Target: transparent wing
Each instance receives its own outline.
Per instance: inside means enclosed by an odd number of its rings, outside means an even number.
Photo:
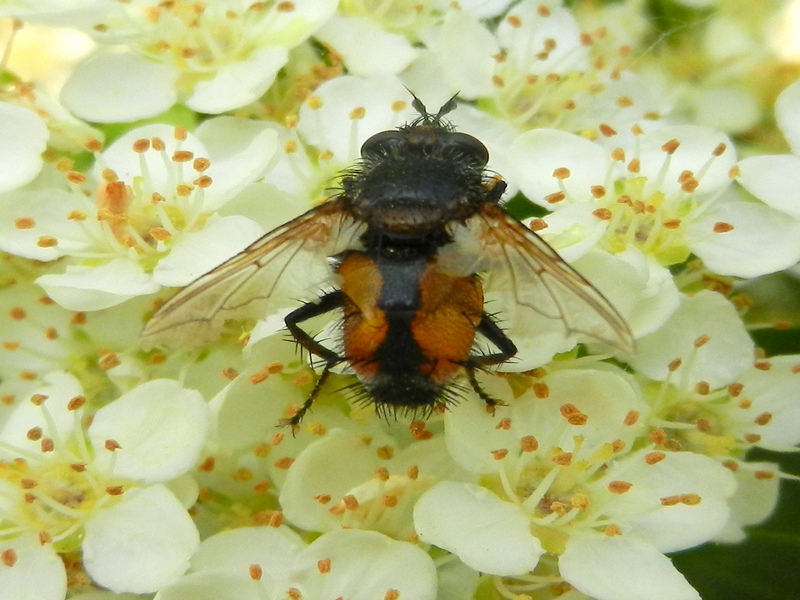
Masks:
[[[507,335],[518,344],[519,336],[533,335],[549,339],[550,346],[561,352],[583,336],[612,346],[626,353],[632,352],[634,347],[632,335],[626,323],[604,296],[585,279],[561,259],[555,251],[533,232],[509,215],[499,205],[487,204],[465,224],[471,236],[477,239],[480,253],[475,255],[475,270],[483,273],[484,288],[487,294],[487,311],[496,314]]]
[[[356,245],[365,225],[353,220],[344,209],[343,200],[334,199],[311,210],[267,234],[238,254],[186,286],[161,306],[147,323],[140,337],[140,345],[146,349],[161,345],[173,347],[196,347],[215,341],[226,321],[233,319],[259,318],[278,308],[291,305],[304,295],[330,284],[332,273],[327,258]]]

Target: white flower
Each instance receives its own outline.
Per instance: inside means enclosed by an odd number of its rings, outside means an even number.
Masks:
[[[48,136],[47,128],[41,118],[28,108],[13,105],[7,102],[0,102],[0,137],[4,142],[0,147],[0,164],[4,165],[0,175],[0,193],[23,186],[33,180],[42,168],[42,160],[41,155],[46,147]]]
[[[75,69],[62,90],[62,102],[79,117],[96,122],[131,121],[156,115],[166,110],[179,101],[197,112],[217,114],[257,101],[273,83],[278,72],[287,63],[290,50],[300,44],[331,16],[337,4],[332,0],[297,0],[289,2],[243,4],[235,0],[224,0],[202,5],[201,11],[195,3],[182,1],[166,3],[144,2],[117,8],[117,14],[98,14],[88,31],[101,45],[109,46],[91,55]]]
[[[197,598],[199,592],[218,599],[257,600],[280,600],[287,597],[318,598],[346,598],[350,600],[369,600],[385,598],[412,598],[416,600],[433,600],[436,596],[436,569],[430,557],[412,543],[395,541],[375,532],[344,530],[325,533],[308,546],[295,532],[284,526],[276,528],[270,527],[236,529],[217,534],[205,540],[192,560],[192,573],[175,583],[161,588],[155,600],[186,600]]]
[[[200,540],[197,530],[178,498],[162,484],[185,474],[196,461],[205,438],[207,406],[199,394],[168,380],[155,380],[137,387],[96,412],[90,426],[83,428],[86,401],[74,376],[56,372],[45,378],[46,385],[33,392],[29,403],[21,404],[3,420],[0,430],[0,544],[15,555],[21,567],[17,575],[2,571],[8,585],[2,588],[18,599],[34,582],[57,599],[63,598],[64,569],[51,566],[54,553],[80,549],[87,574],[100,585],[116,591],[151,592],[182,575]],[[50,566],[32,574],[24,566],[37,561],[49,561]]]
[[[0,247],[14,254],[45,261],[72,256],[63,273],[46,274],[37,280],[51,298],[70,310],[96,310],[113,306],[135,296],[151,294],[166,286],[184,285],[239,250],[262,233],[262,229],[244,216],[219,217],[215,213],[262,173],[274,149],[274,133],[260,124],[223,116],[200,125],[195,135],[161,125],[150,125],[131,130],[99,155],[92,177],[68,169],[65,175],[67,187],[25,189],[7,193],[0,202],[7,209],[0,227],[3,237]],[[250,210],[263,211],[264,198]]]
[[[583,593],[601,600],[639,599],[644,589],[648,598],[700,598],[662,553],[698,545],[721,531],[729,516],[726,499],[735,489],[733,475],[711,458],[687,452],[665,453],[651,446],[629,451],[642,432],[648,409],[631,383],[614,370],[558,370],[535,383],[535,393],[528,392],[492,417],[470,402],[460,405],[447,414],[447,441],[452,455],[464,467],[482,474],[482,487],[467,483],[440,482],[423,495],[413,512],[419,538],[456,553],[467,565],[484,572],[517,579],[509,588],[531,589],[563,579]],[[543,558],[546,554],[557,559],[557,570]],[[545,569],[530,574],[538,565]]]
[[[780,270],[795,263],[800,257],[800,220],[786,218],[772,207],[738,198],[730,188],[730,172],[736,160],[731,142],[724,134],[705,128],[684,125],[667,127],[635,137],[632,146],[609,151],[586,139],[557,130],[536,130],[521,134],[511,147],[512,170],[506,175],[518,184],[528,198],[555,212],[534,223],[534,228],[569,260],[576,259],[594,246],[614,254],[633,246],[665,266],[683,262],[693,253],[700,257],[710,269],[718,274],[751,277]],[[762,243],[766,236],[774,243],[768,245]]]
[[[741,160],[737,165],[737,181],[748,191],[769,206],[795,219],[800,219],[800,125],[800,80],[785,88],[775,103],[775,118],[791,149],[792,154],[754,156]]]
[[[436,482],[443,479],[467,481],[473,478],[448,459],[442,435],[412,442],[404,447],[396,440],[384,434],[366,436],[360,431],[349,432],[334,430],[300,452],[288,471],[280,493],[279,501],[288,520],[304,530],[329,531],[341,528],[369,529],[403,540],[410,540],[414,531],[411,514],[416,499]]]
[[[625,136],[632,124],[654,118],[666,111],[666,104],[651,95],[643,82],[630,72],[622,70],[617,57],[601,47],[602,33],[582,33],[571,12],[556,1],[546,2],[527,0],[516,4],[504,15],[494,31],[466,11],[454,9],[449,11],[441,28],[428,44],[434,56],[435,66],[424,79],[432,85],[446,86],[451,94],[456,91],[464,98],[480,100],[482,109],[520,131],[542,127],[553,127],[598,138],[606,131],[615,129]]]

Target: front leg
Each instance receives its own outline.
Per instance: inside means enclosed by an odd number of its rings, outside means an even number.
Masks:
[[[288,314],[285,319],[286,326],[295,341],[310,353],[320,357],[325,361],[325,366],[311,393],[301,407],[292,417],[281,419],[280,425],[296,428],[312,405],[330,374],[330,369],[337,364],[344,362],[345,358],[321,344],[300,327],[300,323],[343,307],[344,294],[339,290],[325,293],[318,301],[307,303]]]

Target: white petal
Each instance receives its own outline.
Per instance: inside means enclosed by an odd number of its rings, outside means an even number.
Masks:
[[[32,449],[38,447],[38,442],[30,439],[26,433],[35,427],[41,427],[44,436],[56,439],[68,439],[75,427],[75,414],[66,407],[73,398],[83,395],[83,388],[75,376],[65,371],[55,371],[43,376],[44,384],[34,389],[31,394],[39,394],[45,398],[47,417],[43,414],[43,407],[30,402],[19,402],[13,411],[5,417],[0,428],[0,439],[6,444],[23,449]],[[17,458],[16,454],[3,449],[1,453],[11,459]]]
[[[315,37],[330,46],[341,56],[350,73],[359,76],[367,76],[378,73],[396,74],[406,68],[416,56],[416,50],[404,36],[386,31],[375,22],[364,17],[352,17],[336,15],[330,18],[323,27],[316,32]]]
[[[767,472],[779,470],[779,465],[772,463],[746,462],[746,469],[741,468],[734,473],[738,483],[736,492],[728,501],[731,512],[729,521],[721,532],[712,541],[726,543],[740,543],[747,537],[746,527],[760,523],[770,516],[778,504],[780,487],[780,477],[764,478],[756,477],[753,472],[760,470]]]
[[[140,265],[124,258],[119,258],[97,267],[76,266],[68,265],[64,274],[49,274],[39,277],[36,281],[47,293],[49,297],[66,309],[80,311],[90,311],[103,309],[118,305],[133,297],[156,293],[161,288],[143,270]]]
[[[174,138],[175,127],[163,124],[148,124],[128,131],[104,150],[101,157],[93,167],[92,172],[97,180],[102,180],[102,171],[107,168],[113,170],[121,180],[131,185],[136,178],[144,178],[149,188],[166,196],[172,196],[175,184],[175,164],[168,160],[177,149],[190,152],[196,157],[209,158],[209,154],[205,147],[193,133],[187,133],[184,140],[179,141]],[[136,140],[158,138],[164,142],[164,151],[160,152],[153,149],[143,153],[132,152],[132,146]]]
[[[761,114],[761,108],[755,95],[741,87],[730,85],[696,90],[690,100],[694,109],[694,121],[733,134],[742,133],[758,124]]]
[[[103,123],[128,122],[155,116],[171,107],[178,100],[174,87],[175,73],[168,67],[131,54],[116,54],[104,52],[93,55],[77,66],[63,88],[61,94],[61,102],[77,116],[90,121]]]
[[[438,566],[438,589],[437,600],[463,600],[467,598],[473,598],[477,587],[481,579],[479,573],[458,560],[449,560]]]
[[[383,75],[363,79],[352,76],[337,77],[326,82],[314,91],[314,95],[323,100],[320,108],[312,108],[305,102],[301,108],[298,129],[306,141],[321,150],[331,150],[335,163],[345,166],[360,157],[360,148],[364,141],[373,134],[398,127],[416,115],[410,106],[408,92],[397,77]],[[356,109],[365,109],[363,117],[353,120],[352,115]],[[407,108],[398,112],[395,108],[398,104]]]
[[[191,557],[200,544],[199,535],[191,518],[173,495],[159,484],[143,489],[133,489],[125,492],[120,502],[111,508],[98,511],[86,524],[83,545],[83,561],[88,574],[100,585],[117,592],[148,593],[174,581],[186,571]]]
[[[554,2],[549,4],[547,13],[539,12],[537,2],[520,2],[510,10],[506,18],[501,20],[497,29],[497,37],[506,52],[508,59],[521,73],[546,75],[550,73],[563,74],[587,69],[588,49],[580,42],[580,28],[574,16],[566,9]],[[546,58],[542,58],[537,55],[543,52],[550,42],[554,48],[546,53]],[[518,18],[518,23],[512,23],[510,17]]]
[[[29,109],[4,102],[0,102],[0,137],[4,142],[0,147],[0,164],[4,165],[0,173],[0,193],[25,185],[34,179],[41,169],[43,163],[41,155],[46,148],[49,135],[47,128],[43,120]]]
[[[712,389],[729,384],[752,364],[754,345],[735,309],[724,297],[712,291],[702,291],[692,297],[684,297],[680,306],[659,330],[638,340],[636,353],[629,362],[637,371],[659,381],[669,378],[683,389],[702,381],[708,382]],[[681,359],[681,365],[671,373],[669,366],[676,359]],[[702,336],[708,336],[708,341],[696,348],[694,343]]]
[[[11,550],[17,558],[13,565],[4,564],[0,565],[0,597],[10,600],[34,599],[39,600],[64,600],[67,589],[67,578],[63,563],[51,544],[40,544],[36,535],[30,534],[0,541],[0,554]]]
[[[400,598],[407,598],[415,600],[436,600],[436,569],[433,561],[419,546],[407,542],[397,541],[375,532],[356,530],[340,530],[323,534],[298,556],[298,566],[306,567],[295,578],[299,587],[308,591],[308,598],[346,598],[350,600],[372,600],[385,598],[390,590],[395,590]],[[319,571],[320,560],[330,560],[330,572],[323,574]]]
[[[200,231],[182,234],[172,246],[168,255],[158,262],[152,273],[153,281],[161,285],[172,287],[184,286],[241,251],[264,234],[263,228],[248,218],[237,216],[217,218]]]
[[[625,524],[631,528],[625,532],[637,536],[662,552],[672,552],[695,546],[710,540],[723,529],[729,518],[730,512],[727,501],[737,488],[733,473],[711,457],[689,452],[673,452],[653,465],[646,461],[647,450],[643,450],[613,464],[606,475],[596,483],[598,489],[591,496],[602,504],[601,513],[610,520]],[[672,505],[662,505],[661,498],[678,497],[685,494],[695,495],[700,498],[697,504],[679,502]],[[611,481],[623,480],[633,485],[625,494],[614,494],[607,488]]]
[[[183,577],[175,583],[161,587],[153,600],[264,600],[264,594],[263,583],[252,579],[248,574],[247,570],[235,571],[228,569],[214,569],[216,570],[192,573]]]
[[[557,130],[536,129],[523,133],[512,143],[510,155],[514,157],[513,170],[506,175],[516,182],[528,199],[548,208],[556,208],[543,200],[550,194],[564,190],[569,200],[591,200],[591,186],[601,185],[606,181],[609,161],[606,151],[599,145],[579,136]],[[562,179],[554,178],[554,171],[561,168],[569,169],[569,177]]]
[[[581,273],[609,300],[614,307],[625,319],[636,339],[651,333],[663,325],[680,304],[680,296],[670,271],[634,247],[630,247],[623,252],[613,255],[598,250],[591,252],[571,265]],[[557,211],[556,216],[566,211]]]
[[[84,251],[93,244],[90,227],[67,218],[72,210],[80,210],[85,208],[85,201],[64,190],[45,188],[47,189],[28,190],[8,192],[0,197],[0,212],[3,217],[0,221],[0,249],[16,255],[41,261],[49,261],[71,253]],[[56,238],[56,245],[47,244],[39,245],[39,240],[44,237]],[[19,227],[20,219],[33,221],[33,227]]]
[[[784,89],[779,96],[775,104],[775,116],[778,124],[790,146],[795,154],[800,155],[800,80],[796,82]]]
[[[660,191],[666,194],[682,194],[681,187],[682,173],[688,171],[698,176],[699,183],[695,193],[700,195],[712,193],[730,184],[729,171],[736,161],[735,147],[727,135],[714,129],[692,125],[676,125],[658,129],[641,137],[641,146],[637,155],[641,165],[639,173],[647,178],[647,183],[642,193],[645,197]],[[676,139],[680,144],[670,156],[662,148],[664,144]],[[720,156],[715,156],[718,147],[725,147]]]
[[[459,9],[453,9],[446,12],[444,22],[438,36],[431,45],[445,78],[452,88],[456,89],[463,98],[473,98],[492,94],[495,90],[492,79],[497,66],[495,57],[500,50],[497,40],[481,22],[467,12]]]
[[[800,360],[798,355],[774,356],[768,360],[769,370],[753,368],[742,374],[737,381],[743,385],[742,394],[750,402],[737,405],[731,417],[734,421],[732,427],[742,438],[747,434],[759,436],[758,446],[771,447],[783,450],[800,443],[800,378],[796,372],[796,366]],[[763,421],[764,416],[769,416],[768,422]]]
[[[695,254],[701,258],[710,269],[718,274],[750,278],[779,271],[795,264],[800,260],[800,218],[788,218],[785,214],[759,203],[733,200],[719,203],[697,220],[690,223],[686,232],[687,241]],[[714,231],[717,222],[732,226],[732,230],[720,233]]]
[[[327,506],[320,504],[314,497],[324,494],[328,495],[336,502],[362,482],[371,479],[375,470],[382,465],[375,449],[381,445],[372,440],[366,440],[359,434],[334,431],[328,435],[310,444],[296,459],[289,470],[278,500],[286,516],[294,525],[307,530],[325,531],[340,527],[340,519],[329,511]]]
[[[559,558],[559,570],[566,581],[585,594],[600,600],[700,600],[700,596],[674,567],[669,559],[649,545],[631,537],[603,537],[591,538],[569,538],[565,551]]]
[[[800,186],[798,186],[798,173],[800,173],[800,157],[793,155],[760,155],[744,159],[738,163],[739,174],[736,180],[752,194],[773,208],[795,218],[800,218]]]
[[[224,531],[204,540],[191,562],[193,571],[211,570],[218,568],[238,569],[244,575],[250,565],[259,565],[265,573],[275,577],[284,576],[291,570],[299,554],[307,545],[297,533],[285,526],[279,527],[246,527]]]
[[[530,532],[530,518],[520,506],[502,500],[485,488],[473,485],[444,481],[435,485],[422,496],[415,506],[414,517],[415,527],[420,539],[456,554],[464,563],[480,572],[505,576],[523,575],[535,568],[543,552],[540,542]]]
[[[263,121],[225,116],[206,120],[195,129],[194,133],[207,150],[212,165],[203,173],[212,178],[214,184],[205,190],[204,209],[208,211],[216,210],[227,200],[253,182],[262,175],[272,160],[277,147],[277,132]]]
[[[280,47],[271,47],[260,50],[247,60],[228,64],[219,69],[211,80],[199,82],[185,103],[188,107],[198,112],[216,114],[235,109],[255,101],[262,96],[272,84],[278,72],[288,61],[288,50]]]
[[[114,401],[98,410],[87,433],[96,450],[98,460],[108,465],[113,463],[113,475],[151,482],[161,482],[175,478],[189,470],[196,462],[204,442],[208,421],[206,404],[199,392],[183,388],[176,380],[159,379],[143,383]],[[112,453],[104,449],[104,442],[109,439],[117,442],[122,447]]]

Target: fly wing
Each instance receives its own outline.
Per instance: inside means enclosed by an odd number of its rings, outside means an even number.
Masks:
[[[146,325],[140,337],[140,346],[150,348],[160,345],[175,347],[197,347],[215,341],[226,321],[233,319],[261,318],[278,308],[290,305],[305,293],[329,284],[332,274],[328,258],[356,245],[364,227],[345,211],[343,200],[334,199],[311,210],[265,235],[238,254],[189,284],[158,308]]]
[[[634,342],[627,324],[603,295],[559,257],[557,253],[538,236],[495,204],[486,203],[466,224],[467,236],[473,240],[474,272],[481,272],[487,297],[486,309],[496,316],[501,326],[521,350],[519,358],[522,363],[527,363],[523,337],[532,339],[534,346],[540,346],[544,359],[538,363],[546,362],[554,353],[567,350],[584,337],[607,344],[625,353],[633,352]],[[535,347],[529,354],[537,355]]]

